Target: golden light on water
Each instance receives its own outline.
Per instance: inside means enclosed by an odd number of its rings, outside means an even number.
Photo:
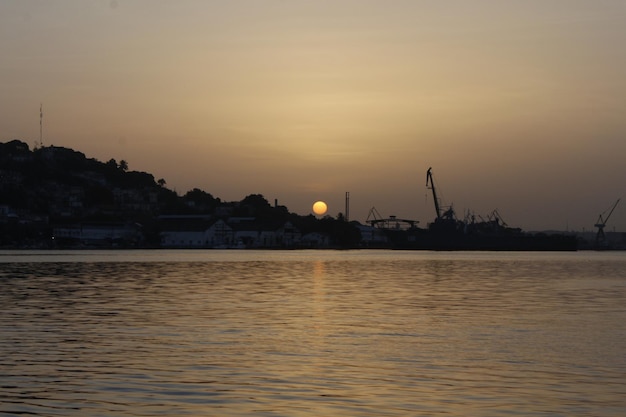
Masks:
[[[323,215],[327,212],[327,208],[328,208],[326,203],[322,201],[318,201],[313,204],[313,212],[317,215]]]

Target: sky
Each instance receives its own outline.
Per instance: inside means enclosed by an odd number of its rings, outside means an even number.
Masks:
[[[330,216],[345,211],[345,192],[350,192],[350,220],[366,221],[372,207],[381,215],[418,220],[423,227],[436,216],[432,196],[426,186],[426,171],[431,167],[443,205],[452,205],[461,219],[468,212],[485,218],[496,209],[508,225],[529,230],[593,230],[597,217],[626,194],[626,2],[622,0],[454,0],[446,1],[296,0],[0,0],[0,142],[21,139],[33,147],[39,142],[39,109],[43,103],[43,145],[63,146],[83,152],[88,158],[126,160],[130,169],[148,172],[181,195],[197,187],[225,201],[238,201],[250,194],[260,194],[300,215],[310,214],[315,200],[327,201]],[[626,231],[626,199],[610,217],[606,230]]]

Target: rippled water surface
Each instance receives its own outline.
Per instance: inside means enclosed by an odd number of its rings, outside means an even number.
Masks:
[[[557,415],[626,416],[626,252],[526,253],[449,253],[374,251],[186,251],[14,252],[0,252],[0,415],[85,416],[250,416],[392,416],[447,415],[506,416]]]

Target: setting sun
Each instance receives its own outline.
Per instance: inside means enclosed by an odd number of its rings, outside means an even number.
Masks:
[[[353,197],[349,220],[365,222],[373,206],[383,215],[419,221],[424,226],[433,220],[432,201],[424,199],[424,173],[433,165],[444,204],[485,217],[497,207],[508,223],[526,230],[591,229],[600,212],[624,194],[626,135],[626,81],[626,1],[614,0],[580,1],[457,1],[450,2],[398,1],[391,8],[384,2],[353,0],[315,2],[302,0],[176,1],[135,0],[63,1],[0,1],[0,32],[0,53],[0,144],[17,138],[30,146],[58,146],[73,149],[99,161],[126,160],[132,171],[147,172],[166,181],[167,188],[182,194],[199,188],[224,202],[238,202],[251,193],[264,195],[296,213],[316,215],[310,202],[328,198],[334,217],[343,209],[339,196],[348,189]],[[607,227],[626,230],[626,204],[619,204]]]
[[[313,212],[317,215],[324,215],[327,211],[327,205],[324,201],[318,201],[313,204]]]

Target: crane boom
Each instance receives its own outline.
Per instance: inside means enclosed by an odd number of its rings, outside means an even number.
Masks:
[[[432,167],[431,167],[427,170],[426,179],[426,187],[431,189],[432,191],[433,197],[436,213],[436,218],[439,219],[441,218],[441,213],[435,187],[433,180],[432,173]],[[430,186],[429,188],[429,184],[430,182]]]
[[[606,223],[609,219],[616,207],[620,201],[622,199],[618,199],[613,206],[605,220],[604,223]]]
[[[598,220],[594,226],[598,228],[598,231],[596,235],[596,245],[606,245],[606,237],[604,232],[604,228],[607,222],[621,199],[618,199],[614,204],[610,210],[608,215],[604,219],[603,216],[604,213],[600,214]]]

